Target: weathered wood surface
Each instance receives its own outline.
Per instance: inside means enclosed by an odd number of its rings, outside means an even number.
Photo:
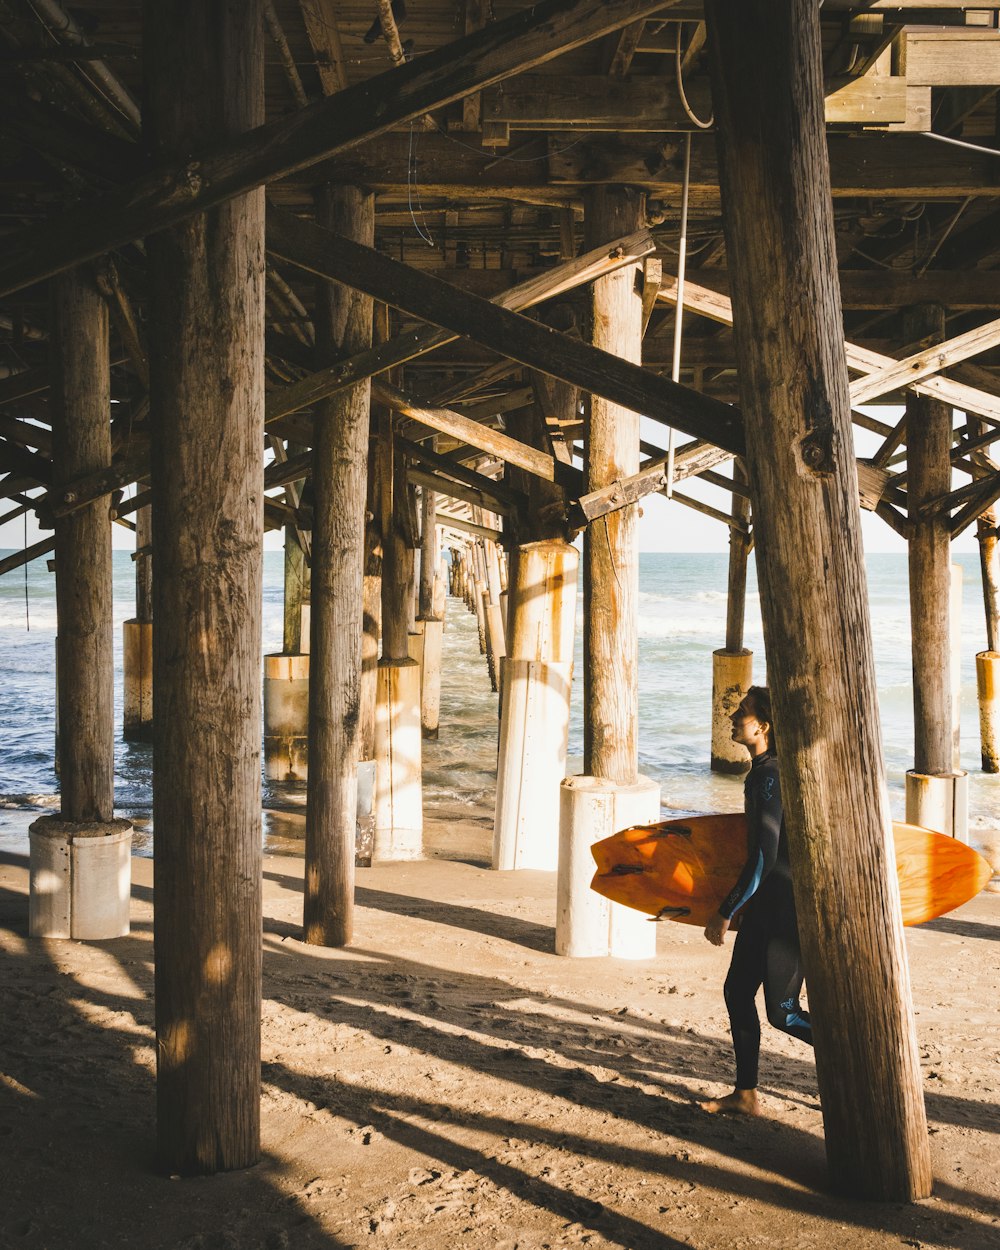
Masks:
[[[607,514],[584,534],[584,773],[628,787],[638,780],[638,585],[637,508],[629,505]],[[585,480],[589,492],[635,474],[639,467],[639,419],[637,413],[591,393],[587,418]],[[639,365],[642,345],[642,300],[635,270],[626,269],[593,283],[590,340],[602,350]],[[630,189],[598,189],[590,193],[585,203],[585,230],[592,240],[635,226],[645,217],[645,196]]]
[[[949,378],[924,375],[922,379],[897,384],[910,386],[915,393],[928,395],[987,418],[1000,421],[1000,397]],[[732,303],[728,296],[686,281],[684,295],[685,308],[691,309],[708,318],[730,326],[733,322]],[[894,358],[886,356],[856,344],[845,341],[844,345],[848,367],[865,375],[894,368],[900,363]],[[669,303],[676,303],[676,280],[665,275],[657,297]],[[854,419],[860,423],[856,414]]]
[[[417,358],[454,341],[460,335],[429,326],[420,326],[280,389],[270,391],[267,398],[266,421],[271,422],[309,405],[341,388]],[[614,270],[652,252],[655,246],[649,231],[644,229],[632,235],[612,242],[528,278],[492,297],[491,302],[513,311],[520,311],[593,281],[597,276]]]
[[[191,150],[98,202],[8,240],[9,254],[17,258],[0,267],[0,293],[9,293],[133,240],[151,234],[225,202],[229,198],[332,157],[369,138],[513,74],[527,70],[655,10],[669,6],[669,0],[618,0],[611,6],[596,0],[546,0],[387,72],[244,133],[220,138],[215,146],[205,143],[206,134],[191,135]]]
[[[748,561],[752,543],[749,533],[744,529],[732,527],[729,533],[729,550],[725,649],[732,654],[742,651],[744,644],[746,589]],[[747,485],[746,469],[741,461],[734,461],[732,503],[733,515],[741,521],[745,528],[750,523],[750,502],[743,491],[737,488]]]
[[[273,253],[306,270],[349,283],[405,311],[489,346],[503,344],[504,355],[603,397],[621,407],[653,417],[697,437],[703,437],[739,455],[743,448],[739,414],[727,405],[643,370],[640,366],[462,291],[374,251],[338,238],[311,223],[274,209],[268,213],[268,247]]]
[[[555,473],[553,457],[516,441],[509,436],[485,426],[460,413],[444,408],[429,407],[412,400],[399,389],[380,379],[374,379],[371,384],[372,393],[381,403],[431,429],[454,436],[470,446],[486,452],[548,480],[553,480]]]
[[[951,551],[950,519],[946,513],[923,513],[922,506],[951,490],[951,468],[949,453],[952,440],[952,411],[945,403],[922,396],[909,395],[906,402],[908,491],[910,536],[908,547],[914,718],[914,771],[934,775],[952,771],[952,728],[950,642]],[[906,310],[904,335],[910,342],[927,337],[940,340],[945,332],[944,310],[938,306],[922,305]],[[931,356],[938,348],[930,346],[926,353]]]
[[[111,526],[107,504],[97,501],[56,523],[57,652],[61,818],[66,821],[110,822],[114,814],[114,688]],[[100,471],[111,463],[109,335],[108,311],[91,272],[74,269],[53,283],[51,351],[54,484],[67,483],[82,474]]]
[[[738,357],[754,508],[757,568],[803,955],[808,982],[829,1165],[834,1186],[857,1196],[904,1201],[927,1195],[931,1185],[930,1159],[891,835],[853,461],[847,374],[845,369],[823,114],[818,8],[809,0],[707,0],[706,9]]]
[[[855,198],[873,195],[888,199],[929,199],[972,195],[996,198],[1000,193],[995,160],[986,154],[928,141],[919,135],[899,134],[866,137],[832,135],[826,140],[833,198]],[[651,195],[677,194],[683,184],[674,146],[652,137],[625,135],[612,139],[596,136],[582,140],[571,131],[549,132],[548,187],[627,183],[645,189]],[[710,139],[693,137],[690,192],[692,203],[707,211],[719,206],[719,173]],[[442,193],[448,185],[446,164],[435,170],[422,194]],[[385,179],[376,186],[380,192],[390,189]],[[430,154],[425,145],[423,159],[429,163]]]
[[[259,1157],[261,950],[261,703],[260,699],[264,280],[263,191],[243,195],[148,240],[154,508],[154,794],[156,901],[157,1124],[160,1159],[170,1173],[202,1173],[251,1166]],[[229,140],[263,121],[262,21],[256,0],[237,6],[192,6],[184,0],[163,0],[144,6],[148,140],[162,161],[181,160],[199,143]]]
[[[337,947],[350,944],[353,928],[357,766],[360,755],[359,726],[370,386],[363,381],[325,401],[316,413],[312,479],[314,496],[309,693],[309,761],[307,791],[304,926],[307,943]],[[367,348],[372,341],[372,299],[337,283],[321,283],[318,288],[316,326],[318,363]],[[327,228],[368,245],[374,243],[374,199],[369,193],[349,186],[321,190],[318,216]]]
[[[466,487],[475,497],[476,506],[486,506],[497,512],[512,513],[522,504],[523,497],[505,483],[484,475],[432,450],[428,445],[417,443],[397,436],[396,445],[414,462],[424,466],[438,475],[444,474]],[[436,480],[440,482],[442,477],[437,476]]]

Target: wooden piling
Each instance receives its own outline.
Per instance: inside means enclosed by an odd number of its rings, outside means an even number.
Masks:
[[[977,687],[980,716],[981,761],[983,771],[992,774],[1000,772],[1000,628],[1000,552],[997,534],[997,510],[992,506],[976,520],[985,617],[986,649],[976,655]],[[986,477],[992,470],[982,457],[992,449],[988,446],[972,456],[977,477]],[[970,437],[977,438],[983,436],[988,428],[986,421],[970,418],[969,425]]]
[[[927,1196],[932,1185],[928,1142],[892,843],[859,522],[825,133],[819,9],[811,0],[706,0],[712,85],[741,395],[754,506],[756,553],[780,764],[831,1177],[836,1188],[857,1196],[902,1201]]]
[[[909,392],[906,399],[909,510],[911,521],[909,556],[914,722],[914,772],[926,775],[946,774],[952,771],[952,731],[950,639],[951,564],[949,519],[947,511],[921,516],[921,506],[950,491],[951,475],[950,450],[952,434],[952,409],[940,401]],[[943,308],[932,305],[922,305],[908,310],[906,335],[907,339],[945,338]]]
[[[359,708],[361,678],[370,384],[366,381],[332,395],[317,407],[313,457],[314,515],[312,537],[309,717],[309,768],[306,825],[304,928],[306,942],[327,946],[346,946],[352,937],[357,799],[357,765],[360,757]],[[323,282],[317,290],[316,339],[318,368],[372,345],[372,299],[341,284]],[[374,238],[374,196],[358,187],[338,186],[321,189],[316,207],[321,224],[340,235],[371,246]]]
[[[135,617],[123,623],[123,737],[127,740],[152,741],[153,731],[152,704],[152,563],[151,554],[152,532],[152,508],[147,504],[136,512],[136,538],[135,571],[136,605]]]
[[[261,188],[148,238],[154,530],[154,763],[157,1121],[160,1161],[170,1173],[205,1173],[250,1166],[259,1159],[261,943],[261,722],[260,709],[264,278],[264,194]],[[158,0],[144,5],[147,139],[158,160],[186,158],[200,146],[228,139],[264,122],[262,20],[258,0],[239,5],[192,5],[185,0]]]
[[[628,505],[597,520],[584,533],[584,773],[628,786],[638,779],[638,602],[637,505]],[[638,414],[592,394],[587,419],[585,490],[590,493],[638,471],[640,459]],[[642,303],[634,266],[626,266],[612,274],[597,279],[592,286],[591,343],[628,361],[641,361]],[[588,191],[585,201],[585,248],[592,248],[645,225],[645,194],[633,189],[601,186]]]
[[[65,822],[110,822],[113,816],[114,772],[112,576],[111,524],[107,499],[100,499],[56,520],[57,651],[61,818]],[[53,447],[53,484],[55,491],[88,473],[107,469],[111,463],[109,333],[108,308],[89,270],[79,269],[66,272],[53,281],[51,346]]]

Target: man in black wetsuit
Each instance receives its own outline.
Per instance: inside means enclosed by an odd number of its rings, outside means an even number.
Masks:
[[[788,848],[783,818],[777,759],[774,750],[769,691],[763,687],[751,687],[732,718],[733,740],[745,746],[751,755],[751,769],[745,781],[745,807],[748,829],[748,858],[736,883],[704,931],[708,941],[721,946],[733,915],[743,908],[725,989],[736,1059],[736,1080],[733,1092],[723,1098],[702,1103],[704,1110],[756,1114],[760,1026],[755,1001],[757,991],[763,983],[768,1021],[775,1027],[809,1044],[813,1043],[808,1013],[800,1009],[799,998],[803,980]]]

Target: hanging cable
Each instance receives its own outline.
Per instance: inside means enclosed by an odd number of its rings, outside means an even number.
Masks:
[[[413,196],[416,179],[416,161],[414,127],[412,123],[410,127],[407,181],[407,188],[408,206],[412,222],[418,235],[429,247],[433,248],[435,245],[430,233],[419,197],[419,191],[417,195],[417,201],[423,223],[423,228],[418,224],[413,205]]]
[[[714,124],[714,109],[708,121],[703,121],[696,116],[691,107],[686,95],[683,82],[682,59],[681,48],[683,28],[683,22],[679,22],[675,53],[676,79],[680,101],[689,120],[698,128],[704,130],[711,129]]]
[[[918,132],[925,137],[987,155],[1000,156],[1000,149],[992,148],[943,135],[930,131]]]
[[[687,242],[687,226],[690,174],[691,136],[689,131],[685,137],[685,151],[678,254],[677,285],[671,378],[674,383],[679,382],[680,369]],[[671,425],[668,436],[666,479],[666,498],[671,500],[673,493],[675,450],[675,430]]]

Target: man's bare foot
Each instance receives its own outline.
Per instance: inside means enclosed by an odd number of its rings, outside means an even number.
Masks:
[[[705,1111],[712,1114],[721,1113],[737,1114],[755,1116],[760,1114],[760,1107],[755,1089],[742,1090],[736,1088],[732,1093],[720,1099],[702,1101],[699,1105]]]

